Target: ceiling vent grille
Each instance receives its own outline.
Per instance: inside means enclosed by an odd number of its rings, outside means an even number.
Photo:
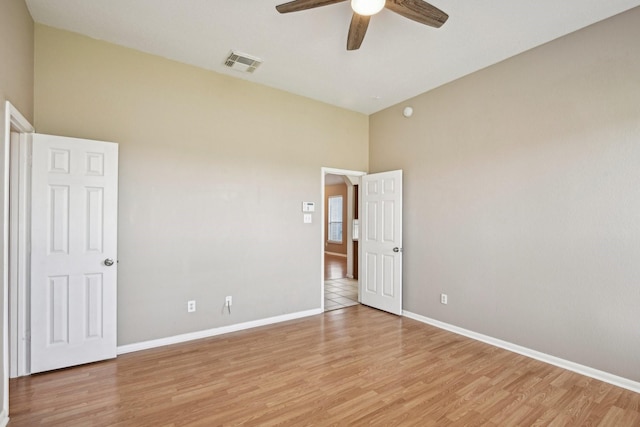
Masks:
[[[263,61],[256,57],[246,54],[240,52],[232,51],[229,55],[225,61],[225,65],[228,67],[241,72],[253,73],[261,64]]]

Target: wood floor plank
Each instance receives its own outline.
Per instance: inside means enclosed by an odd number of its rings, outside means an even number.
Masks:
[[[411,320],[361,306],[354,306],[303,319],[186,343],[122,355],[114,360],[10,380],[10,427],[47,425],[52,426],[292,426],[369,425],[392,426],[538,426],[565,425],[640,426],[640,395],[632,392]]]

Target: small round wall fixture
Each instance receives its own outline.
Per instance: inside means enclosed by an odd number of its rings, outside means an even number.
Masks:
[[[404,108],[403,112],[403,116],[406,118],[408,118],[412,116],[413,114],[413,108],[409,106],[408,106]]]

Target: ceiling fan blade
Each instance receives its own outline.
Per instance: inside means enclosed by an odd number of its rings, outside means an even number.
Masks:
[[[386,0],[385,7],[390,10],[407,18],[423,24],[437,28],[441,27],[447,20],[449,16],[441,10],[422,0]]]
[[[354,13],[353,14],[349,30],[347,44],[347,50],[355,50],[359,49],[365,36],[370,20],[371,16],[365,16]]]
[[[334,4],[346,1],[347,0],[296,0],[286,3],[276,6],[277,11],[281,13],[286,13],[305,10]]]

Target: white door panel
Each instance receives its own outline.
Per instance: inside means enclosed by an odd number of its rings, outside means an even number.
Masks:
[[[402,170],[362,176],[361,185],[362,226],[363,234],[361,238],[362,262],[360,270],[363,274],[362,281],[361,303],[399,315],[402,315]]]
[[[118,145],[113,143],[35,134],[33,138],[32,162],[31,269],[31,373],[55,369],[116,357],[117,249],[117,201]],[[114,260],[113,266],[105,265],[106,258]]]

